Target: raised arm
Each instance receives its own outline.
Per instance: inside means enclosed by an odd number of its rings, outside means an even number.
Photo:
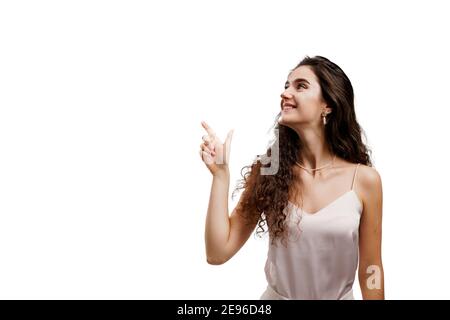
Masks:
[[[242,199],[242,194],[238,203],[230,216],[228,206],[229,186],[230,178],[228,166],[232,131],[230,131],[223,145],[212,129],[203,121],[202,124],[208,134],[202,137],[203,141],[200,152],[201,158],[213,176],[205,225],[205,240],[206,256],[208,264],[218,265],[223,264],[236,254],[245,243],[257,224],[247,224],[245,219],[237,212]]]

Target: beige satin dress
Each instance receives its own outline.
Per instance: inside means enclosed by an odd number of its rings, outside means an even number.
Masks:
[[[354,299],[352,289],[358,264],[359,223],[363,205],[354,189],[354,184],[359,164],[356,164],[350,189],[325,207],[313,214],[308,213],[291,203],[284,209],[288,211],[288,222],[289,240],[286,247],[277,239],[273,245],[270,241],[264,272],[267,280],[267,288],[260,298],[261,300],[274,299],[334,299]]]

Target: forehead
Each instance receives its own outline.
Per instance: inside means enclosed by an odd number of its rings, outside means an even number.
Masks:
[[[310,83],[315,82],[317,82],[317,78],[312,70],[309,66],[301,66],[291,72],[288,76],[287,81],[291,82],[298,78],[303,78],[310,82]]]

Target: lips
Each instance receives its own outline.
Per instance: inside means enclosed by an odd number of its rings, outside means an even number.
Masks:
[[[290,110],[295,108],[297,107],[293,104],[289,103],[284,103],[282,106],[282,110]]]

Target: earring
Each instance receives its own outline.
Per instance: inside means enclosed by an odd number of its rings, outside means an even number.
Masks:
[[[323,124],[326,125],[327,124],[326,115],[327,114],[322,114],[323,120]]]

